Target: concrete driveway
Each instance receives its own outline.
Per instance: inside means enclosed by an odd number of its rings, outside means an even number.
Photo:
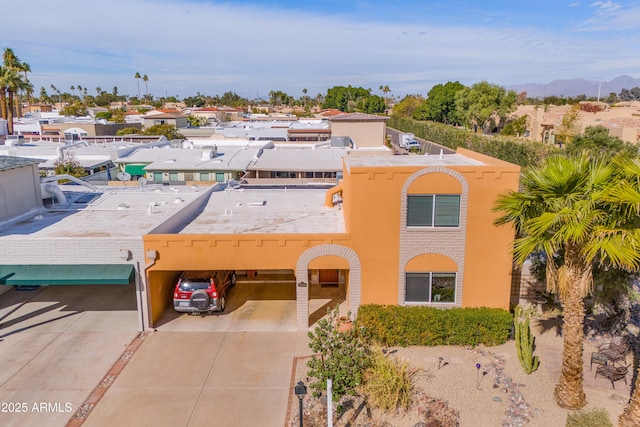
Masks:
[[[134,287],[130,286],[51,286],[29,291],[12,290],[0,295],[0,390],[0,426],[64,426],[127,346],[138,333],[138,323]]]
[[[288,401],[291,396],[292,371],[294,356],[309,353],[306,332],[279,331],[269,332],[239,331],[215,332],[190,332],[156,331],[147,338],[84,423],[86,427],[135,426],[173,427],[188,426],[284,426]]]

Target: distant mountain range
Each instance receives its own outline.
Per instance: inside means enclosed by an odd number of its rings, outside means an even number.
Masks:
[[[636,87],[640,87],[640,80],[627,75],[623,75],[607,82],[592,81],[578,78],[574,79],[555,80],[547,84],[540,84],[532,83],[512,85],[507,87],[508,90],[513,90],[519,93],[523,91],[527,92],[527,96],[533,98],[540,97],[555,96],[574,97],[580,95],[585,95],[589,97],[597,97],[600,91],[600,99],[608,97],[610,93],[614,93],[619,94],[623,88],[630,89]]]

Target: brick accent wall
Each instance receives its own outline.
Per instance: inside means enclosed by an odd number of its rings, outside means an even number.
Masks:
[[[402,189],[400,209],[400,243],[398,281],[398,304],[404,306],[406,285],[405,280],[405,267],[412,258],[419,255],[432,253],[445,255],[455,261],[458,267],[456,278],[456,296],[454,306],[461,306],[464,280],[464,257],[466,242],[466,233],[468,202],[468,184],[465,178],[459,172],[439,166],[426,168],[416,172],[407,179]],[[462,184],[462,193],[460,197],[460,220],[459,227],[451,228],[433,228],[407,227],[407,201],[408,189],[415,180],[430,173],[444,173],[457,179]],[[444,304],[432,303],[428,305],[439,307],[451,307],[453,304]]]

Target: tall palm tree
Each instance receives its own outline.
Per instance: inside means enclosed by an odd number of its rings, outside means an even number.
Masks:
[[[3,66],[8,69],[16,73],[16,75],[11,77],[11,84],[6,86],[7,98],[7,114],[11,116],[12,121],[14,113],[20,114],[20,107],[15,105],[18,100],[17,97],[14,101],[14,94],[18,91],[26,91],[29,95],[33,89],[32,85],[28,82],[27,73],[31,71],[29,64],[20,61],[11,48],[5,48],[3,55]],[[24,79],[22,79],[18,73],[24,73]],[[14,124],[10,123],[8,127],[12,130]]]
[[[592,265],[595,260],[619,268],[636,269],[640,263],[640,253],[637,249],[640,244],[638,231],[628,227],[637,217],[628,209],[621,209],[620,199],[610,189],[617,181],[616,169],[611,161],[600,162],[585,156],[569,158],[559,156],[549,158],[543,166],[530,168],[523,172],[521,182],[522,192],[509,192],[497,199],[494,210],[501,214],[495,224],[513,224],[518,236],[514,243],[514,261],[521,266],[530,253],[542,251],[547,257],[547,287],[549,291],[558,294],[563,304],[563,355],[561,375],[554,393],[558,406],[575,410],[587,404],[583,388],[583,356],[584,336],[583,325],[585,316],[584,297],[590,292],[592,283]],[[553,257],[560,254],[564,257],[558,266]]]
[[[13,134],[13,121],[15,109],[14,94],[21,90],[25,90],[30,84],[25,83],[15,69],[4,67],[5,71],[2,77],[2,83],[0,83],[0,87],[4,87],[4,91],[6,91],[6,117],[8,129],[8,134]]]
[[[7,104],[6,93],[10,78],[10,69],[0,64],[0,105],[1,115],[2,119],[6,120],[8,115],[7,108]]]
[[[138,94],[138,99],[140,99],[140,91],[139,80],[141,77],[140,73],[138,72],[136,72],[134,78],[135,78],[137,82]]]
[[[623,178],[619,184],[611,190],[608,196],[614,199],[621,200],[622,211],[640,218],[640,159],[636,158],[617,162],[618,172]],[[635,384],[629,404],[625,409],[619,418],[619,427],[632,427],[637,426],[640,419],[640,367],[638,367]]]
[[[145,73],[142,78],[142,79],[145,83],[145,99],[147,99],[149,95],[148,92],[148,81],[149,79],[147,75]]]

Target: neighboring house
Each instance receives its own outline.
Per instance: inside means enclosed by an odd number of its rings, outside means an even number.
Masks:
[[[292,123],[289,127],[287,133],[287,140],[294,142],[316,142],[325,141],[331,138],[331,130],[327,121],[323,120],[302,120]]]
[[[160,149],[140,149],[125,156],[118,158],[121,170],[128,173],[133,179],[144,177],[148,183],[180,185],[210,185],[231,180],[238,180],[244,173],[249,165],[259,154],[260,148],[217,146],[210,146],[197,149],[167,147]]]
[[[603,111],[595,112],[579,111],[578,119],[575,128],[576,134],[582,134],[587,127],[596,126],[603,126],[608,129],[610,135],[617,137],[626,142],[635,143],[640,143],[640,102],[635,101],[631,102],[623,102],[608,106],[602,103],[605,108]],[[557,106],[552,105],[544,106],[523,105],[514,113],[514,117],[527,116],[527,127],[528,137],[534,140],[549,143],[558,143],[556,137],[563,118],[574,107],[569,105]]]
[[[23,141],[15,145],[0,145],[0,155],[4,155],[22,158],[39,158],[39,169],[41,173],[47,176],[55,175],[55,163],[70,157],[82,166],[87,174],[83,179],[87,181],[98,181],[107,182],[115,179],[118,170],[114,164],[119,157],[124,156],[140,148],[162,147],[171,143],[165,138],[149,137],[123,138],[109,137],[78,141],[72,143],[50,142],[38,140],[32,141]]]
[[[265,149],[247,168],[247,173],[242,177],[242,181],[252,185],[283,185],[306,184],[336,184],[338,179],[342,174],[342,159],[348,152],[344,149],[333,149],[326,147],[313,149],[307,148],[284,148],[278,147],[278,149]]]
[[[25,114],[29,113],[48,112],[52,112],[54,107],[50,104],[38,103],[30,103],[32,104],[28,104],[23,107],[23,113]]]
[[[350,113],[348,114],[341,114],[333,116],[328,119],[330,124],[332,137],[347,136],[353,140],[357,148],[384,147],[386,140],[386,123],[389,118],[381,116],[359,113]]]
[[[179,112],[171,113],[158,113],[150,112],[143,116],[142,115],[143,127],[148,128],[152,126],[168,124],[173,125],[177,128],[187,127],[188,125],[187,116]]]

